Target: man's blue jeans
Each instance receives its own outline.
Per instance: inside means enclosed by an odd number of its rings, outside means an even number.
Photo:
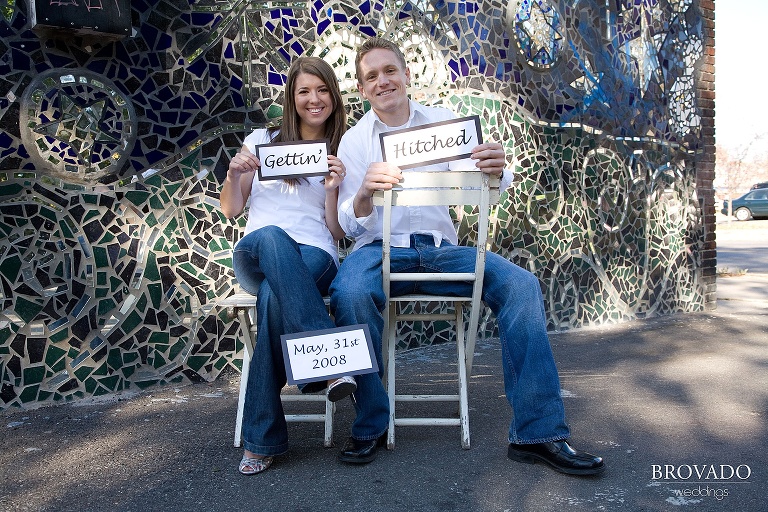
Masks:
[[[255,454],[268,456],[282,454],[288,450],[287,427],[279,392],[287,381],[284,366],[280,335],[314,330],[334,328],[334,324],[322,299],[338,270],[333,257],[325,251],[316,247],[297,243],[279,227],[267,226],[250,233],[241,239],[233,251],[233,268],[241,288],[257,297],[257,338],[250,366],[244,407],[243,426],[244,447]]]
[[[495,314],[499,325],[505,393],[513,411],[509,434],[509,442],[525,444],[567,439],[571,433],[566,423],[558,375],[546,330],[545,316],[539,283],[536,276],[494,253],[487,253],[482,299]],[[381,270],[381,242],[375,242],[354,250],[343,262],[330,288],[332,313],[338,326],[368,323],[379,366],[383,368],[381,357],[383,318],[381,312],[385,306]],[[475,248],[452,245],[444,241],[441,247],[435,247],[432,235],[411,235],[411,248],[392,248],[392,272],[474,272]],[[357,413],[352,429],[353,437],[362,440],[375,438],[386,430],[388,422],[387,395],[378,375],[369,374],[357,376],[358,387],[355,394]],[[438,282],[393,282],[391,293],[395,296],[407,293],[446,294],[471,294],[471,284]]]

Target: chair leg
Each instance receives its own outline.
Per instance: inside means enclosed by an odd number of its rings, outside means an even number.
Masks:
[[[252,316],[255,323],[255,307],[247,313],[242,309],[238,309],[238,315],[241,327],[245,334],[244,339],[244,346],[242,360],[242,365],[235,430],[234,439],[234,447],[240,447],[242,439],[242,426],[245,398],[249,372],[250,362],[253,353]]]
[[[468,415],[468,390],[466,356],[463,322],[463,307],[457,304],[456,309],[456,328],[457,350],[457,363],[459,386],[459,409],[462,449],[470,449],[469,413]]]
[[[389,423],[387,437],[387,448],[393,451],[395,444],[395,395],[396,391],[395,386],[395,356],[397,325],[396,316],[395,318],[397,304],[393,302],[389,306],[388,322],[386,324],[385,333],[387,341],[386,354],[386,384],[389,403]]]
[[[326,398],[325,402],[324,443],[324,447],[328,448],[333,447],[333,417],[335,410],[336,404],[327,399]]]

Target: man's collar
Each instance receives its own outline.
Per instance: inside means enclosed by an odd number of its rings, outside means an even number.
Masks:
[[[407,126],[413,126],[413,122],[416,115],[424,117],[424,106],[417,102],[409,99],[409,107],[410,111],[408,121],[404,124]],[[374,124],[381,130],[391,129],[393,127],[390,127],[380,119],[377,113],[371,108],[371,113],[373,117]]]

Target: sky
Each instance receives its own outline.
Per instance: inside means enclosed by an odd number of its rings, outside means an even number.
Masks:
[[[738,150],[760,135],[765,135],[764,139],[754,143],[752,157],[762,153],[768,155],[768,69],[766,65],[764,49],[768,24],[768,0],[720,0],[715,5],[715,117],[716,143],[730,149]]]

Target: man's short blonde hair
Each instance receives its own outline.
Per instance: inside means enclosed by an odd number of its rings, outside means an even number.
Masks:
[[[391,41],[381,37],[372,37],[364,42],[358,49],[357,52],[355,62],[356,73],[358,82],[362,82],[360,63],[363,57],[369,52],[375,49],[383,49],[391,51],[396,55],[404,71],[407,66],[405,57],[398,45]]]

